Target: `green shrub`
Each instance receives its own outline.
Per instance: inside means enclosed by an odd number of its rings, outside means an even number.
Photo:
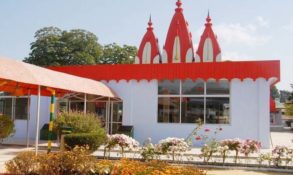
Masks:
[[[19,174],[30,175],[37,174],[38,159],[37,158],[35,155],[35,153],[33,152],[25,151],[27,152],[22,152],[17,155],[14,159],[7,162],[5,166],[6,166],[6,170],[10,173],[15,174]]]
[[[59,114],[54,121],[54,130],[58,133],[60,134],[62,130],[62,128],[68,128],[68,127],[72,129],[72,133],[84,133],[99,132],[104,129],[101,128],[100,120],[97,118],[95,114],[86,114],[79,112],[65,112]]]
[[[90,133],[80,133],[68,134],[64,136],[64,142],[67,148],[72,149],[77,146],[86,146],[88,147],[90,151],[94,151],[98,149],[101,144],[105,143],[106,139],[106,135],[104,131],[100,132]]]
[[[10,117],[6,116],[0,116],[0,141],[4,139],[5,138],[9,137],[11,135],[15,132],[14,127],[14,123],[12,119]]]
[[[65,151],[54,153],[46,154],[48,153],[40,152],[36,157],[34,152],[25,152],[18,154],[15,158],[11,160],[6,163],[6,169],[9,173],[13,174],[34,175],[73,175],[94,174],[93,170],[96,166],[96,158],[89,155],[88,150],[82,147],[77,147],[70,151]]]

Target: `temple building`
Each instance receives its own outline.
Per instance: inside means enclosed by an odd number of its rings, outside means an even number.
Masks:
[[[195,123],[200,119],[206,128],[213,129],[220,127],[224,130],[215,137],[219,139],[230,139],[235,138],[260,140],[264,148],[268,148],[270,144],[270,87],[280,80],[280,60],[260,61],[222,61],[222,51],[212,27],[212,20],[210,14],[207,15],[203,32],[199,40],[198,48],[194,48],[191,31],[183,13],[182,2],[178,0],[170,24],[163,47],[161,48],[155,34],[156,25],[149,19],[146,33],[142,38],[134,64],[114,65],[90,65],[50,67],[50,69],[103,82],[109,87],[120,97],[120,101],[110,101],[103,99],[94,99],[86,103],[87,111],[96,113],[105,123],[108,134],[117,133],[121,127],[126,126],[133,128],[133,137],[141,142],[150,137],[154,143],[167,137],[175,137],[186,138],[195,127]],[[81,98],[66,98],[62,103],[62,107],[68,110],[74,110],[83,109],[85,105]],[[43,116],[48,115],[48,110],[43,110]],[[49,103],[49,99],[44,98],[44,103]],[[107,113],[107,106],[111,108]],[[47,122],[42,120],[43,124]]]

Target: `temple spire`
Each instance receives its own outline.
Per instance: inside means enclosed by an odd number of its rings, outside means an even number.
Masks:
[[[195,61],[198,62],[212,62],[221,61],[221,50],[217,40],[217,38],[213,31],[212,26],[211,19],[209,11],[208,12],[206,19],[205,28],[200,40],[196,54]]]
[[[181,8],[182,3],[181,0],[177,0],[176,4],[177,8]]]
[[[150,15],[147,25],[148,23],[147,31],[143,37],[139,48],[138,51],[137,55],[135,59],[135,64],[157,64],[161,62],[161,55],[159,50],[158,41],[154,33],[153,29],[153,25],[152,20]]]
[[[152,24],[151,16],[150,14],[148,25],[148,29],[153,29]]]
[[[207,23],[205,24],[211,24],[211,19],[209,11],[208,12],[206,20]]]

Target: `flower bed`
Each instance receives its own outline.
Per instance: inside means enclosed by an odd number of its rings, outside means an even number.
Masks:
[[[169,164],[163,161],[155,160],[148,162],[143,162],[135,160],[122,159],[118,161],[102,160],[98,160],[88,154],[88,150],[82,147],[76,147],[71,151],[67,151],[55,153],[45,154],[47,153],[41,153],[37,156],[32,152],[24,152],[19,154],[12,160],[6,163],[6,168],[8,172],[13,174],[36,175],[63,175],[74,174],[109,175],[154,175],[203,175],[206,173],[204,171],[195,167],[187,166],[177,166]]]

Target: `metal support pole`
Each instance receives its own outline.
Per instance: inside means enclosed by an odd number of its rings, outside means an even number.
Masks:
[[[47,90],[51,92],[51,97],[50,112],[50,120],[49,125],[48,140],[48,144],[47,153],[50,153],[51,152],[52,140],[53,123],[53,122],[55,110],[55,90],[51,89],[52,88],[47,88]]]
[[[109,126],[110,122],[109,124],[110,120],[110,98],[108,98],[108,101],[106,103],[106,130],[109,135],[110,133],[110,128]]]
[[[26,136],[26,145],[28,149],[29,145],[29,128],[30,114],[30,91],[29,89],[28,96],[27,111],[27,128],[26,133],[27,131]]]
[[[39,134],[39,126],[40,110],[40,103],[41,91],[41,87],[39,84],[38,88],[38,92],[37,103],[37,109],[36,124],[36,130],[35,145],[35,153],[37,156],[38,152],[38,148]]]
[[[84,94],[84,114],[86,114],[87,106],[87,94]]]

